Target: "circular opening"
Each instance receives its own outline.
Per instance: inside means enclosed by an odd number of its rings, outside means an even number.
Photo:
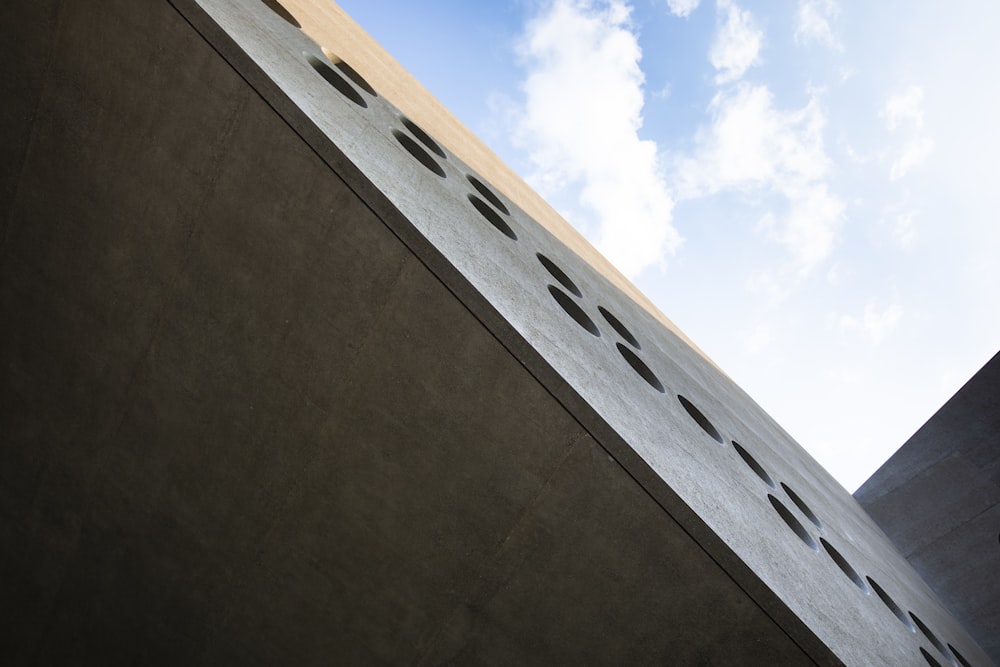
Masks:
[[[831,558],[847,577],[860,589],[867,594],[869,589],[861,577],[841,554],[831,545],[824,539],[820,537],[820,542],[823,547]]]
[[[924,635],[937,649],[943,656],[949,656],[948,650],[941,641],[937,637],[913,612],[909,612],[909,615],[920,630]]]
[[[724,441],[721,435],[711,422],[701,413],[701,411],[682,395],[678,395],[677,398],[692,419],[699,424],[704,431],[719,443],[722,444]]]
[[[512,240],[517,240],[516,234],[507,223],[501,218],[499,214],[484,202],[473,194],[469,194],[468,199],[482,216],[499,231]]]
[[[509,211],[496,194],[476,177],[472,175],[467,175],[467,178],[470,183],[487,201],[504,214],[509,215]]]
[[[311,55],[307,54],[307,59],[309,63],[314,69],[318,73],[331,85],[340,93],[359,106],[363,107],[367,107],[367,103],[357,90],[345,79],[335,71],[326,63]]]
[[[622,356],[627,362],[648,384],[661,393],[665,393],[664,388],[656,376],[640,358],[631,350],[620,343],[616,343],[616,347]]]
[[[955,647],[948,643],[948,647],[956,659],[960,662],[963,667],[971,667],[971,663],[967,660],[964,657]]]
[[[298,29],[301,29],[301,25],[297,21],[277,0],[262,0],[264,5],[281,18]]]
[[[642,349],[634,336],[611,312],[598,305],[598,310],[611,327],[630,345],[636,349]]]
[[[353,83],[373,97],[377,97],[377,94],[371,85],[352,67],[329,49],[322,47],[322,51],[334,66],[350,79]]]
[[[408,118],[402,117],[401,122],[411,134],[429,149],[440,157],[445,159],[446,155],[440,146],[421,128],[415,123]]]
[[[404,133],[398,130],[393,130],[393,135],[402,146],[416,159],[427,168],[440,177],[445,178],[445,173],[441,166],[419,145],[411,138]]]
[[[818,547],[806,529],[786,507],[777,498],[768,493],[768,498],[771,504],[779,515],[793,532],[810,548],[815,551],[818,551]]]
[[[775,484],[769,475],[760,464],[756,461],[752,455],[736,442],[733,440],[732,444],[739,455],[750,469],[763,481],[771,488],[775,488]]]
[[[582,293],[575,283],[553,262],[545,256],[540,253],[536,253],[536,257],[546,270],[566,289],[577,297],[582,297]]]
[[[569,316],[573,319],[582,327],[594,336],[600,336],[600,332],[596,325],[572,298],[553,285],[549,285],[548,289],[551,295]]]
[[[818,518],[800,497],[789,487],[784,483],[780,484],[788,496],[808,520],[810,520],[817,528],[822,529],[822,524]]]
[[[921,654],[929,665],[933,667],[942,667],[941,663],[933,657],[922,647],[919,648]]]
[[[898,619],[906,628],[914,633],[915,629],[912,623],[902,610],[885,590],[875,581],[870,577],[866,577],[868,583],[885,605]]]

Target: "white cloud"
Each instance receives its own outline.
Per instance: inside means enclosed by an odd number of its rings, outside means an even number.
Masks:
[[[826,258],[832,250],[838,225],[844,210],[844,206],[840,199],[829,193],[826,183],[811,183],[798,189],[794,188],[784,191],[790,202],[790,209],[784,231],[776,237],[792,252],[798,267],[804,273]]]
[[[847,143],[843,143],[842,147],[848,159],[853,163],[857,165],[864,165],[884,158],[884,151],[867,152],[863,153],[858,151],[855,147]]]
[[[866,307],[863,319],[864,329],[874,343],[878,344],[890,333],[895,329],[902,315],[902,307],[897,303],[893,303],[881,312],[877,311],[873,302],[869,302]]]
[[[656,99],[665,100],[670,98],[672,91],[672,87],[670,82],[666,82],[659,90],[652,93],[652,97]]]
[[[774,306],[785,300],[790,292],[788,279],[771,270],[763,270],[752,274],[747,277],[745,285],[750,292],[765,300],[770,306]]]
[[[763,33],[757,26],[750,12],[740,8],[730,0],[718,0],[718,12],[722,22],[710,47],[709,59],[714,68],[718,70],[715,80],[719,85],[740,79],[749,68],[759,62],[759,54],[763,41]]]
[[[923,89],[919,86],[912,86],[904,92],[893,96],[888,99],[881,115],[885,119],[888,130],[893,131],[905,124],[917,129],[921,128],[923,124],[923,114],[922,110],[923,100]]]
[[[915,211],[910,211],[899,215],[896,219],[893,230],[893,235],[899,245],[904,248],[909,247],[913,242],[916,236],[914,225]]]
[[[844,314],[846,315],[840,315],[837,319],[839,327],[842,332],[848,332],[856,330],[860,327],[860,322],[859,318],[854,316]]]
[[[840,330],[845,333],[857,331],[861,331],[867,335],[873,343],[877,345],[883,340],[896,328],[903,313],[903,309],[899,303],[892,303],[883,310],[879,310],[873,300],[867,303],[862,316],[844,315],[840,316],[838,322]]]
[[[926,160],[934,146],[934,141],[923,132],[924,117],[923,112],[923,87],[914,85],[903,92],[889,97],[880,115],[885,121],[887,129],[892,132],[902,131],[906,137],[898,151],[893,151],[896,155],[890,166],[889,177],[892,182],[902,178],[911,170]]]
[[[693,156],[677,160],[676,175],[680,198],[696,198],[731,190],[779,195],[785,205],[785,215],[780,217],[772,212],[761,220],[757,229],[786,246],[791,254],[797,271],[805,273],[831,253],[844,208],[843,202],[830,192],[825,179],[831,165],[823,146],[824,117],[815,95],[804,108],[791,111],[781,111],[774,107],[773,96],[766,86],[741,84],[734,89],[717,93],[710,106],[711,124],[699,131]]]
[[[516,130],[520,142],[531,147],[530,158],[536,171],[531,179],[538,188],[552,194],[554,189],[580,185],[580,199],[597,220],[596,246],[624,273],[632,278],[646,267],[659,263],[678,246],[681,238],[671,223],[673,203],[657,157],[657,144],[638,137],[642,122],[644,76],[638,65],[642,52],[629,23],[631,7],[623,1],[556,0],[529,23],[517,50],[529,71],[524,86],[525,102]]]
[[[832,286],[837,286],[841,284],[847,272],[842,264],[836,261],[827,271],[826,278],[827,283]]]
[[[824,151],[822,137],[824,119],[815,96],[802,109],[788,112],[775,109],[772,92],[765,86],[741,84],[736,89],[717,93],[709,107],[711,122],[709,128],[702,128],[696,137],[697,149],[695,158],[681,161],[682,191],[689,195],[710,194],[728,188],[770,187],[812,182],[822,178],[829,169],[830,163]]]
[[[668,7],[672,14],[681,17],[685,17],[689,15],[697,8],[700,3],[700,0],[667,0]]]
[[[799,0],[796,29],[794,36],[796,43],[805,44],[815,42],[835,50],[842,50],[842,46],[833,33],[830,22],[839,12],[839,7],[834,0]]]
[[[896,181],[902,178],[912,169],[925,161],[934,146],[934,142],[930,138],[921,136],[907,141],[903,146],[898,157],[893,162],[890,168],[890,181]]]

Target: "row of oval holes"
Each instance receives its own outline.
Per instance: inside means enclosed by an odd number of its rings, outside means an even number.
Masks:
[[[865,594],[869,594],[869,586],[907,629],[914,633],[914,624],[953,665],[958,665],[957,660],[966,667],[971,665],[951,644],[946,645],[912,612],[907,616],[884,589],[870,577],[863,579],[841,554],[821,536],[819,543],[842,572]],[[323,48],[324,53],[343,76],[320,59],[306,53],[307,60],[317,73],[354,104],[367,109],[366,100],[344,77],[375,98],[377,94],[367,81],[344,61]],[[394,129],[392,134],[405,150],[426,168],[441,178],[446,178],[446,172],[424,147],[445,160],[447,155],[428,134],[405,116],[400,121],[410,134]],[[491,225],[511,240],[517,240],[517,234],[501,215],[510,216],[510,211],[493,191],[473,175],[466,175],[467,180],[477,192],[468,194],[469,202]],[[554,285],[548,285],[548,290],[555,301],[577,324],[596,337],[601,337],[600,329],[573,298]],[[768,492],[768,501],[788,527],[814,552],[820,548],[807,529],[777,497]],[[616,348],[630,367],[652,387],[661,393],[666,393],[663,385],[653,372],[632,349],[616,342]],[[541,253],[536,253],[538,261],[560,285],[578,299],[583,297],[583,293],[572,279],[557,265]],[[710,436],[720,444],[724,444],[724,438],[702,412],[685,397],[678,394],[677,399],[690,417]],[[631,348],[642,350],[639,341],[619,319],[600,304],[598,310],[602,317]],[[772,478],[748,451],[735,441],[731,441],[733,448],[750,469],[774,491],[776,486]],[[801,498],[787,484],[779,483],[787,497],[819,531],[823,530],[822,522]],[[274,12],[296,27],[301,25],[275,0],[262,0]],[[930,665],[940,665],[922,646],[919,651]]]

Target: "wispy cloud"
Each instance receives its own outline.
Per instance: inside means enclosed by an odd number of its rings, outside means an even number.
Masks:
[[[689,15],[697,8],[700,3],[700,0],[667,0],[668,7],[672,14],[681,17],[685,17]]]
[[[799,0],[796,21],[795,42],[801,44],[817,43],[835,50],[842,50],[842,45],[836,37],[829,23],[839,14],[839,6],[835,0]]]
[[[717,84],[729,83],[740,79],[749,68],[759,62],[759,55],[763,42],[764,34],[757,26],[750,12],[741,8],[730,0],[718,0],[717,5],[720,23],[710,48],[709,59],[713,67],[718,71],[715,78]]]
[[[934,142],[923,130],[924,120],[923,109],[924,89],[919,86],[910,86],[907,90],[888,99],[881,113],[889,132],[902,132],[906,137],[895,155],[890,166],[889,177],[891,181],[896,181],[907,175],[912,169],[925,161],[934,147]]]
[[[905,92],[891,96],[887,101],[881,114],[884,119],[889,130],[894,131],[901,126],[908,125],[916,129],[923,128],[923,89],[919,86],[910,86]]]
[[[699,132],[696,142],[698,147],[694,158],[682,161],[680,174],[684,192],[689,196],[711,194],[727,188],[765,187],[814,181],[822,177],[830,166],[823,149],[822,130],[824,120],[816,97],[800,110],[785,112],[775,108],[772,94],[766,86],[741,84],[737,88],[716,93],[709,107],[710,124]]]
[[[579,185],[580,200],[596,219],[596,245],[624,274],[633,277],[647,267],[659,263],[678,246],[681,238],[671,223],[673,203],[659,163],[656,143],[638,137],[642,122],[644,76],[639,66],[642,53],[630,22],[631,5],[621,1],[577,0],[554,0],[529,22],[517,50],[527,70],[524,105],[516,129],[521,144],[530,147],[530,156],[535,172],[530,179],[541,191]]]
[[[895,330],[903,314],[903,310],[900,304],[895,302],[880,310],[873,299],[866,304],[864,312],[862,316],[844,315],[840,316],[838,322],[840,330],[845,333],[859,331],[863,332],[875,344],[879,344],[890,334]]]
[[[749,292],[761,299],[769,306],[775,306],[787,299],[790,293],[790,282],[778,271],[767,269],[749,274],[745,281],[745,286]]]
[[[890,168],[890,181],[896,181],[902,178],[915,167],[924,162],[931,152],[934,145],[933,140],[927,137],[919,136],[905,142],[900,151],[898,156],[893,162]]]
[[[818,98],[814,95],[806,106],[798,110],[784,111],[775,108],[773,96],[767,87],[742,83],[734,89],[718,92],[710,106],[711,123],[698,133],[694,155],[678,160],[675,171],[681,198],[694,198],[713,195],[726,189],[778,195],[785,203],[783,217],[771,212],[758,229],[787,247],[799,272],[805,273],[830,254],[844,209],[843,201],[830,192],[825,180],[830,164],[823,145],[824,119]]]
[[[816,265],[828,257],[833,248],[837,229],[844,211],[844,205],[838,197],[830,193],[825,183],[816,182],[797,187],[788,188],[783,192],[790,202],[790,207],[785,228],[777,237],[790,251],[800,272],[807,273]]]
[[[913,242],[916,237],[916,232],[914,223],[914,219],[916,214],[913,210],[897,216],[893,229],[893,235],[898,244],[904,248],[909,247]]]

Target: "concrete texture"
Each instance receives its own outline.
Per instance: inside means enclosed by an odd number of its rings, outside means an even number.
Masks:
[[[1000,582],[996,575],[1000,569],[1000,405],[1000,355],[995,356],[888,460],[854,495],[979,642],[994,661],[1000,661]]]
[[[636,302],[463,159],[464,140],[437,146],[384,97],[332,66],[322,48],[260,1],[108,0],[98,6],[18,0],[2,7],[4,25],[22,28],[1,46],[15,76],[4,77],[3,234],[0,261],[0,435],[0,573],[10,587],[3,599],[3,642],[12,663],[352,664],[926,664],[920,650],[945,662],[954,656],[903,624],[867,585],[872,580],[977,666],[990,661],[853,499],[736,386],[655,314]]]
[[[466,129],[450,111],[428,92],[377,43],[371,39],[335,2],[315,2],[311,0],[285,0],[285,8],[274,0],[275,6],[282,7],[285,16],[290,16],[313,41],[323,47],[329,56],[345,60],[376,88],[379,95],[433,136],[443,146],[461,155],[464,162],[494,188],[516,203],[525,213],[551,233],[564,245],[579,256],[654,317],[697,350],[696,346],[643,294],[600,254],[546,202],[504,163],[477,137]]]

